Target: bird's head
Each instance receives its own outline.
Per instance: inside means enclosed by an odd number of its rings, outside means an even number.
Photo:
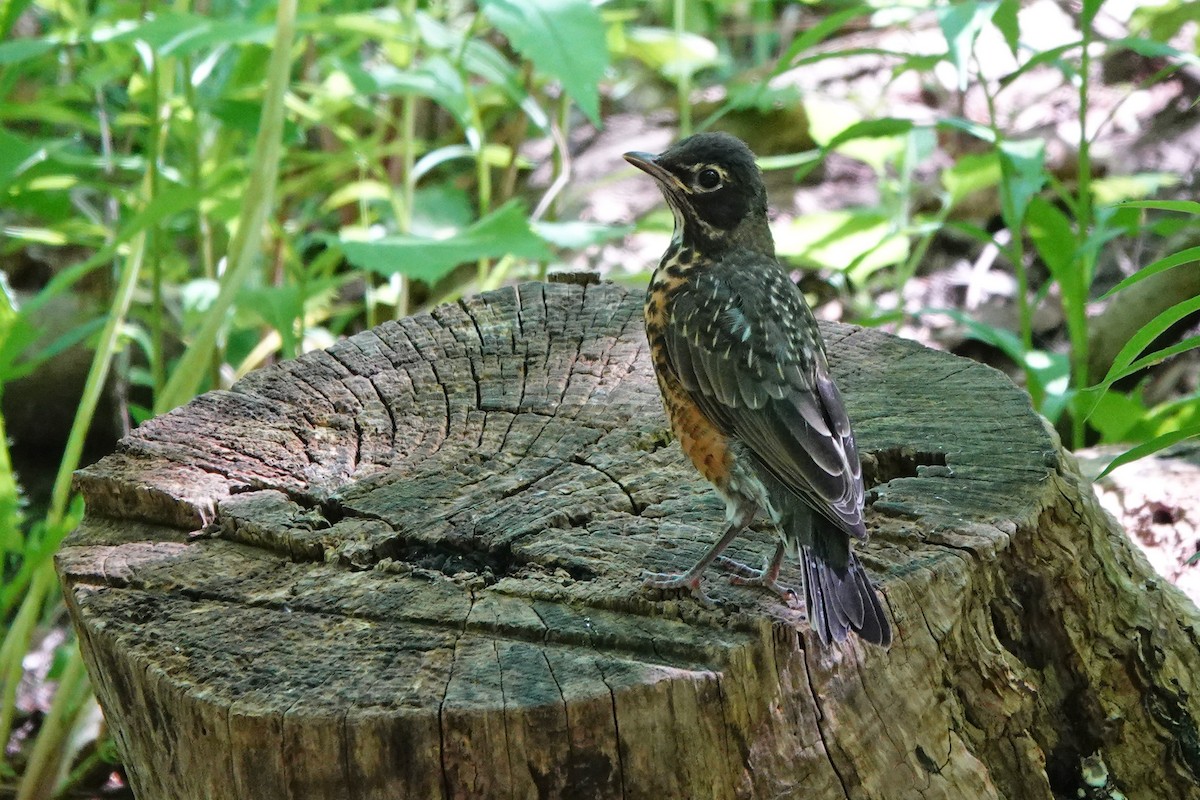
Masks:
[[[697,134],[682,140],[658,155],[642,152],[626,152],[624,159],[652,176],[658,183],[675,216],[675,238],[710,254],[732,246],[740,246],[774,255],[774,248],[767,221],[767,197],[762,178],[751,151],[742,140],[728,134],[716,132]]]

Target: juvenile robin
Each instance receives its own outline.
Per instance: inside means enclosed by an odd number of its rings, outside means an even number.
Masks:
[[[702,574],[713,562],[734,573],[734,582],[764,586],[789,601],[795,593],[778,582],[784,556],[800,561],[808,620],[824,645],[845,640],[851,630],[875,645],[889,645],[891,628],[867,574],[851,548],[851,539],[867,540],[863,517],[864,491],[860,461],[843,400],[829,373],[825,351],[813,316],[801,293],[777,260],[767,218],[767,194],[753,155],[742,141],[724,133],[703,133],[684,139],[658,155],[631,151],[623,157],[655,179],[674,215],[674,236],[651,280],[645,303],[645,323],[654,367],[671,427],[688,457],[726,502],[728,525],[719,540],[691,569],[681,574],[648,574],[645,584],[656,589],[686,589],[703,601]],[[720,555],[761,510],[775,523],[781,538],[771,559],[760,571]]]

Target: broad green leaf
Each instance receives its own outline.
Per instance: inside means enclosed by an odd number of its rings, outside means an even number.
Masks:
[[[417,189],[412,212],[412,225],[409,232],[431,238],[440,238],[446,234],[469,226],[474,218],[473,203],[467,192],[449,182],[438,182]]]
[[[909,242],[907,237],[897,232],[886,214],[872,210],[853,209],[805,215],[797,218],[786,225],[773,228],[777,251],[780,256],[816,268],[848,273],[852,280],[860,281],[882,268],[902,262],[908,256]]]
[[[906,153],[910,142],[908,138],[917,127],[911,120],[896,118],[860,120],[855,109],[844,103],[832,103],[811,98],[805,103],[810,124],[810,135],[827,151],[836,151],[869,165],[878,173],[883,174],[889,165],[896,162]]]
[[[968,0],[949,4],[938,8],[936,12],[941,29],[947,42],[950,58],[957,70],[959,82],[959,91],[966,91],[970,72],[970,63],[975,42],[979,34],[992,18],[1000,2],[976,2]]]
[[[1031,139],[1020,141],[1004,140],[999,143],[998,149],[1002,176],[1001,189],[1002,211],[1006,226],[1013,231],[1020,231],[1030,201],[1043,187],[1047,179],[1044,167],[1044,141]]]
[[[1110,297],[1130,286],[1156,274],[1181,265],[1200,261],[1200,246],[1195,246],[1181,251],[1153,262],[1121,281],[1102,296],[1102,300]]]
[[[412,235],[391,236],[370,242],[338,239],[332,241],[356,267],[387,276],[398,273],[430,284],[449,274],[459,264],[487,258],[497,258],[509,255],[524,259],[545,260],[553,256],[543,239],[532,230],[520,203],[512,201],[469,227],[442,240]]]
[[[868,139],[898,137],[906,134],[914,128],[914,124],[912,120],[897,118],[879,118],[858,122],[846,128],[832,138],[824,147],[831,150],[847,142],[857,139]]]
[[[1026,227],[1038,253],[1049,269],[1052,275],[1065,289],[1071,282],[1071,270],[1076,266],[1075,249],[1076,245],[1075,232],[1070,221],[1062,211],[1041,197],[1033,197],[1030,203],[1026,220]]]
[[[589,0],[481,0],[481,9],[490,22],[505,35],[516,50],[531,61],[541,71],[559,80],[567,94],[571,96],[594,124],[600,125],[598,85],[608,65],[608,52],[603,21]]]
[[[827,100],[817,96],[811,96],[805,99],[805,107],[809,123],[809,133],[814,141],[824,149],[828,149],[830,144],[842,134],[863,122],[861,114],[849,104]]]
[[[1180,176],[1170,173],[1143,172],[1130,175],[1115,175],[1091,180],[1092,195],[1097,206],[1113,205],[1127,201],[1155,195],[1163,189],[1172,187],[1180,183]]]
[[[297,339],[297,321],[305,314],[308,303],[332,291],[339,279],[332,278],[308,283],[288,283],[284,285],[243,289],[238,296],[237,307],[264,321],[279,333],[285,357],[294,357],[299,351],[299,343]]]
[[[1151,440],[1134,447],[1113,459],[1098,476],[1096,480],[1103,478],[1119,466],[1135,461],[1190,438],[1200,437],[1200,425],[1197,425],[1160,435]]]
[[[669,78],[685,76],[720,63],[719,50],[713,42],[697,34],[685,32],[682,36],[677,36],[673,30],[665,28],[637,26],[626,30],[622,44],[616,47],[615,51],[636,58]]]
[[[57,42],[46,39],[18,39],[0,43],[0,66],[4,66],[14,64],[37,57],[54,50],[60,46]]]
[[[1121,392],[1107,391],[1095,405],[1094,412],[1089,418],[1090,425],[1100,433],[1102,443],[1106,444],[1127,441],[1126,437],[1143,420],[1147,413],[1143,404],[1134,397]]]
[[[1018,54],[1020,35],[1020,29],[1018,13],[1020,9],[1020,0],[1000,0],[991,21],[994,26],[1000,31],[1010,51],[1015,58]]]
[[[377,65],[368,70],[346,61],[338,64],[357,90],[364,95],[379,94],[413,94],[428,97],[451,114],[462,128],[467,129],[470,124],[470,113],[466,95],[467,87],[459,73],[445,56],[433,55],[423,61],[420,66],[402,70],[390,64]]]
[[[960,131],[989,144],[994,144],[996,140],[996,132],[985,125],[958,117],[946,117],[939,119],[934,127]]]
[[[144,41],[161,56],[190,54],[219,46],[249,43],[270,45],[275,35],[274,25],[254,23],[246,20],[220,19],[170,11],[157,13],[152,19],[118,33],[110,39],[115,42]]]
[[[575,250],[623,238],[633,230],[632,226],[613,226],[581,221],[547,222],[538,221],[532,224],[533,230],[547,242],[556,247]]]
[[[468,71],[482,78],[490,84],[500,89],[510,100],[524,111],[531,122],[541,131],[549,132],[549,120],[545,112],[538,104],[537,98],[528,92],[520,71],[512,61],[490,44],[480,39],[472,39],[465,45],[463,62]]]
[[[996,186],[1001,178],[1000,164],[995,151],[986,153],[963,155],[950,167],[942,172],[941,181],[948,194],[952,206],[956,205],[966,197],[978,191]]]
[[[49,155],[49,148],[57,143],[26,139],[0,128],[0,193],[4,192],[17,177],[34,165],[47,159]]]

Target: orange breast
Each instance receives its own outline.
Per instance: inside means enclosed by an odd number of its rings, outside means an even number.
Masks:
[[[670,424],[684,452],[707,480],[722,489],[727,485],[733,461],[728,438],[717,429],[692,401],[672,370],[666,350],[664,331],[670,323],[669,298],[685,282],[682,273],[672,274],[670,270],[660,267],[653,276],[645,306],[646,329],[653,364]]]
[[[708,481],[721,488],[727,484],[732,466],[733,457],[730,451],[728,438],[718,430],[689,398],[673,376],[659,374],[659,383],[669,420],[684,452],[700,472]]]

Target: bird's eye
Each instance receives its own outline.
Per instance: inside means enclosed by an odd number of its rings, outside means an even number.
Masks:
[[[719,174],[715,169],[707,168],[699,172],[697,179],[697,183],[701,188],[710,190],[715,188],[722,182]]]

